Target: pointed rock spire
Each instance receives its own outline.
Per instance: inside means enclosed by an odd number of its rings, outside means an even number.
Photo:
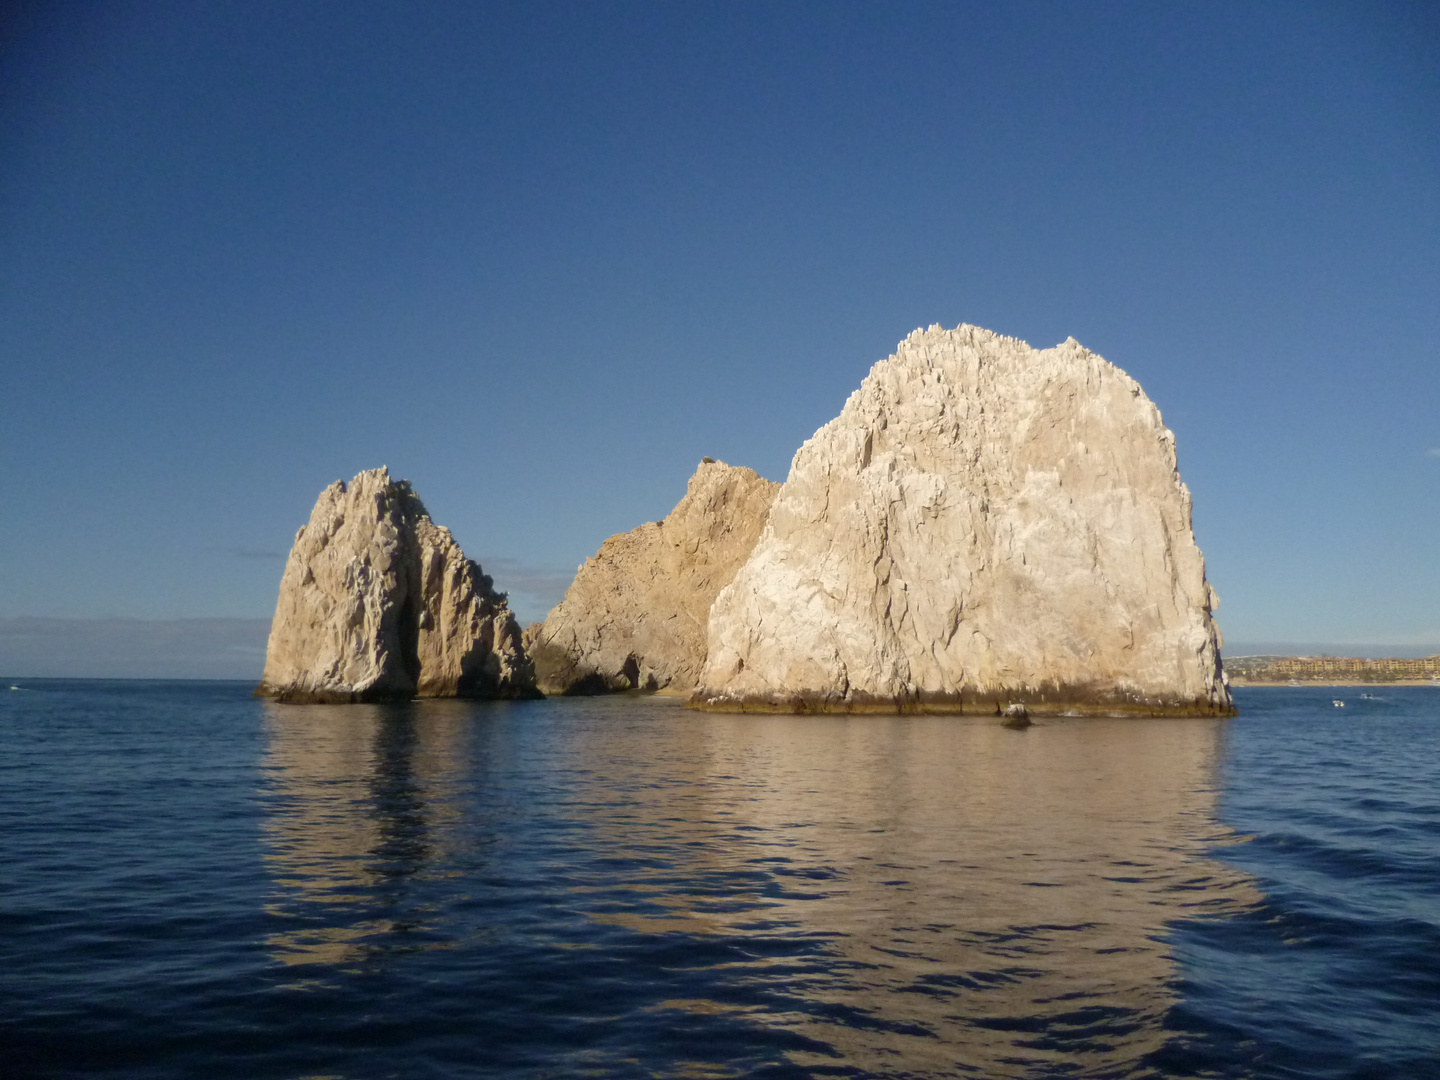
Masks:
[[[348,485],[339,480],[321,492],[308,523],[298,531],[281,582],[259,695],[297,702],[363,702],[428,697],[512,698],[538,696],[518,625],[504,597],[475,562],[467,560],[447,529],[435,525],[407,481],[393,481],[384,467],[359,473]]]

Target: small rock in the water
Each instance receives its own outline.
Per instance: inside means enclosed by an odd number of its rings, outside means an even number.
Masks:
[[[1033,725],[1025,704],[1016,703],[1006,706],[1002,711],[1002,726],[1012,729],[1023,729]]]

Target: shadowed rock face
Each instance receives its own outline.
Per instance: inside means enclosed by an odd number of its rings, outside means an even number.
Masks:
[[[708,627],[708,656],[693,703],[708,708],[801,711],[999,711],[1023,702],[1031,713],[1225,714],[1234,710],[1221,673],[1213,595],[1191,530],[1191,501],[1177,471],[1173,437],[1135,380],[1072,340],[1047,350],[964,325],[915,332],[871,371],[840,414],[800,448],[753,553],[713,604]]]
[[[692,690],[705,661],[707,615],[716,595],[749,555],[780,485],[762,478],[750,469],[706,460],[691,478],[685,496],[665,519],[610,538],[579,570],[564,598],[541,625],[526,628],[526,644],[536,663],[542,689],[549,693],[593,693],[630,689]]]
[[[284,571],[259,694],[297,702],[365,702],[427,697],[511,698],[537,696],[532,667],[524,652],[520,630],[505,600],[476,563],[466,559],[447,529],[435,525],[406,481],[392,481],[383,468],[359,473],[348,486],[339,480],[321,493],[308,523],[298,532]]]

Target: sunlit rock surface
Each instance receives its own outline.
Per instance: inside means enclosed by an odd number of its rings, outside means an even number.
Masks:
[[[690,479],[685,496],[666,518],[611,537],[579,570],[566,595],[541,626],[527,628],[527,642],[546,693],[579,693],[638,688],[692,690],[705,660],[707,619],[713,599],[749,555],[780,485],[758,476],[753,470],[706,459]]]
[[[1174,439],[1136,381],[1072,339],[1045,351],[973,326],[914,332],[872,370],[838,415],[801,447],[752,554],[711,608],[707,659],[693,703],[710,708],[839,711],[936,709],[994,713],[1021,702],[1030,712],[1214,714],[1233,711],[1220,666],[1214,599],[1191,529],[1191,499],[1177,472]]]
[[[392,481],[385,468],[359,473],[348,486],[339,480],[321,493],[308,523],[298,531],[283,575],[259,694],[303,702],[358,702],[430,697],[535,697],[533,669],[523,649],[520,630],[506,600],[476,563],[466,559],[447,529],[434,524],[407,481]]]

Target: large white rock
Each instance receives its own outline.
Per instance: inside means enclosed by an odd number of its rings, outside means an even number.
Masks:
[[[339,480],[320,494],[308,524],[298,531],[283,575],[259,693],[289,701],[352,702],[432,697],[536,697],[533,670],[523,650],[520,631],[506,600],[476,563],[467,560],[447,529],[435,525],[407,481],[392,481],[386,468],[361,472],[348,486]]]
[[[838,416],[801,446],[751,557],[713,603],[708,627],[708,658],[692,703],[719,709],[996,711],[1021,702],[1032,712],[1214,714],[1234,711],[1221,671],[1213,595],[1191,530],[1191,499],[1177,472],[1173,437],[1136,381],[1071,339],[1047,351],[968,325],[914,332],[872,370]]]
[[[595,556],[583,563],[561,603],[548,614],[543,626],[527,628],[527,643],[546,693],[589,692],[638,688],[689,692],[694,687],[705,659],[707,621],[715,596],[742,565],[756,542],[780,484],[760,478],[753,470],[706,459],[690,479],[686,494],[666,518],[608,538]]]

